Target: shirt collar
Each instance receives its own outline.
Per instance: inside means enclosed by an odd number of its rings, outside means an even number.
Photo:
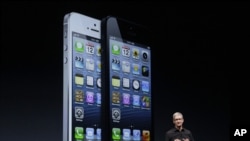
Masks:
[[[185,128],[182,128],[181,131],[174,127],[175,131],[175,132],[179,132],[177,131],[181,132],[185,131]]]

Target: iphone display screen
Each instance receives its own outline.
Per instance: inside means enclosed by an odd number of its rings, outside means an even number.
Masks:
[[[109,107],[111,115],[110,116],[110,125],[112,132],[112,140],[150,140],[151,124],[152,126],[151,119],[151,80],[151,52],[150,47],[142,44],[129,41],[120,37],[110,36],[108,37],[109,49],[109,55],[110,53],[109,62],[109,74],[110,87],[109,100],[110,102]]]
[[[88,140],[101,140],[101,121],[100,119],[101,105],[101,49],[100,40],[95,38],[74,32],[72,32],[72,64],[72,108],[72,141],[76,141],[81,140],[79,141]]]

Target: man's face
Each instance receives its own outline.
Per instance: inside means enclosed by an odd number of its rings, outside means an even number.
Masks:
[[[184,121],[183,117],[180,115],[178,115],[174,117],[173,122],[174,123],[176,127],[178,127],[182,126],[182,125]]]

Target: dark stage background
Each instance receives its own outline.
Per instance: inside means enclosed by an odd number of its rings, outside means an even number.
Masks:
[[[62,141],[62,117],[63,55],[63,18],[66,13],[73,11],[91,16],[100,19],[108,15],[118,16],[150,27],[154,31],[153,66],[153,75],[154,117],[155,141],[163,141],[167,130],[173,127],[172,120],[172,114],[177,111],[183,112],[185,120],[184,126],[192,131],[196,141],[229,141],[230,117],[230,92],[228,89],[228,81],[231,70],[227,68],[228,60],[227,52],[228,47],[224,45],[227,16],[227,9],[213,8],[208,9],[202,8],[197,9],[192,8],[170,7],[160,7],[164,3],[153,3],[117,2],[113,5],[109,2],[95,2],[67,2],[63,3],[55,2],[44,3],[34,2],[1,2],[1,61],[0,136],[1,141]]]

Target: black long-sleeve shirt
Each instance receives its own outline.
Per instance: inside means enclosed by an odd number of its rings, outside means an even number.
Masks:
[[[194,139],[190,130],[183,128],[180,132],[178,129],[174,128],[173,128],[168,131],[166,133],[165,141],[175,141],[175,139],[180,139],[178,140],[185,141],[182,139],[189,139],[189,141],[194,141]]]

